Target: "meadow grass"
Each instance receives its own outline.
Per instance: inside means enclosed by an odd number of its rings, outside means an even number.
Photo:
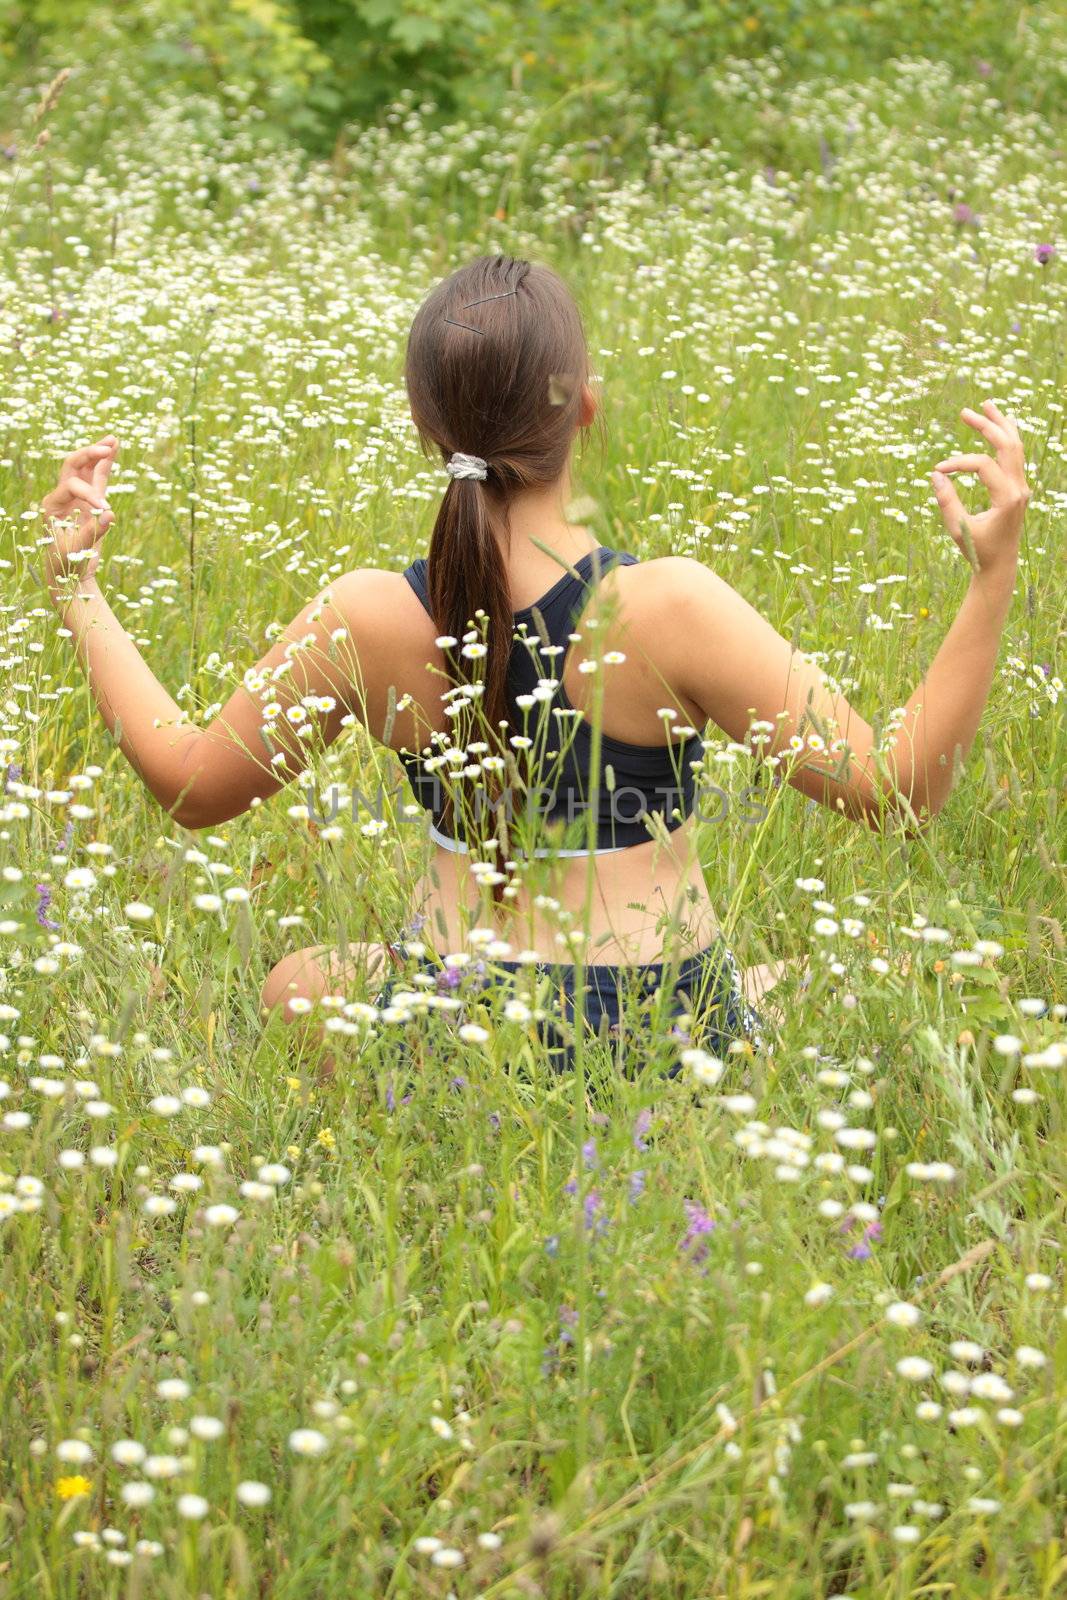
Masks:
[[[908,62],[890,86],[776,85],[773,67],[728,66],[716,98],[740,145],[672,143],[605,104],[603,140],[567,142],[565,116],[515,100],[494,126],[437,128],[412,96],[326,164],[261,144],[254,106],[163,98],[137,108],[87,170],[73,116],[43,149],[32,125],[5,163],[3,459],[4,586],[0,1182],[0,1594],[13,1597],[628,1596],[1056,1596],[1065,1584],[1064,1088],[1063,771],[1064,258],[1036,248],[1065,238],[1063,128],[1003,108],[986,80],[959,91],[936,63]],[[33,572],[36,504],[68,450],[111,430],[121,439],[103,581],[114,607],[193,719],[209,719],[271,636],[318,589],[351,566],[401,567],[424,549],[445,474],[418,454],[400,377],[404,334],[425,291],[468,256],[492,249],[550,260],[579,292],[607,419],[606,448],[581,459],[579,520],[635,554],[699,553],[826,668],[866,715],[885,724],[930,659],[967,581],[928,488],[930,466],[967,437],[958,409],[990,395],[1020,420],[1034,487],[1015,606],[980,741],[940,820],[916,839],[867,832],[760,778],[743,748],[709,737],[704,864],[740,959],[798,958],[764,1050],[668,1078],[681,1046],[661,1032],[634,1039],[621,1074],[598,1044],[585,1052],[586,1093],[548,1071],[527,1022],[472,999],[473,1037],[418,1006],[376,1018],[372,983],[328,1009],[337,1075],[324,1085],[290,1029],[259,1026],[257,992],[270,965],[299,945],[395,936],[426,845],[393,761],[354,729],[276,800],[213,832],[186,834],[159,812],[103,729]],[[383,799],[322,827],[308,820],[307,784]]]

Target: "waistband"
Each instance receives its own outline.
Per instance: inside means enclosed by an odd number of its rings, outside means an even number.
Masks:
[[[636,963],[589,963],[581,965],[575,963],[554,961],[550,958],[536,962],[523,963],[508,959],[491,959],[486,962],[488,970],[499,969],[518,974],[524,971],[541,975],[548,974],[558,981],[574,984],[577,971],[581,971],[585,983],[593,987],[614,986],[641,981],[660,982],[665,974],[674,974],[674,981],[684,983],[703,976],[709,969],[731,973],[732,953],[724,940],[719,938],[701,949],[680,955],[673,960]]]
[[[544,858],[579,858],[616,853],[631,847],[626,845],[599,847],[592,850],[584,849],[564,849],[538,848],[529,853],[515,852],[515,859]],[[435,824],[431,823],[429,830],[429,837],[441,847],[453,853],[464,855],[470,855],[469,846],[463,841],[455,839],[443,833]]]
[[[480,969],[473,964],[456,969],[464,975],[474,972],[484,982],[494,971],[552,977],[556,982],[573,985],[578,971],[582,973],[586,985],[594,988],[616,986],[638,980],[660,982],[665,973],[673,972],[676,982],[686,983],[702,976],[711,968],[732,978],[738,974],[736,958],[724,939],[720,936],[703,948],[680,955],[673,960],[635,963],[572,963],[547,958],[534,961],[518,961],[513,959],[487,958]],[[440,972],[446,970],[446,963],[436,954],[425,950],[416,963],[421,971]],[[385,946],[396,965],[405,966],[404,937]]]

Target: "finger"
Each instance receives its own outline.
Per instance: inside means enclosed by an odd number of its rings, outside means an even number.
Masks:
[[[72,501],[84,502],[87,508],[96,511],[102,511],[110,509],[102,495],[98,494],[93,484],[83,478],[72,476],[64,480],[63,489]]]
[[[948,531],[955,537],[959,536],[962,523],[967,514],[956,489],[950,478],[935,470],[930,477],[941,515]]]
[[[114,446],[108,441],[114,436],[109,436],[109,440],[101,440],[91,445],[79,448],[66,458],[62,464],[60,476],[65,477],[71,474],[80,474],[91,469],[101,456],[111,451]]]
[[[991,399],[986,399],[983,403],[983,407],[989,417],[999,426],[1009,431],[1014,431],[1017,437],[1018,431],[1013,420],[1003,414]]]
[[[1003,447],[1009,440],[1002,426],[991,417],[983,416],[971,408],[964,408],[961,412],[961,418],[969,426],[979,433],[996,449]]]
[[[1006,416],[1002,411],[998,411],[992,400],[982,400],[982,408],[998,426],[1003,428],[1019,454],[1019,460],[1025,468],[1025,448],[1019,426],[1013,416]]]
[[[965,422],[981,434],[994,449],[996,463],[1010,480],[1021,481],[1025,475],[1025,462],[1020,440],[988,418],[981,417],[972,410],[966,407],[961,414]]]
[[[992,400],[988,399],[983,402],[983,407],[991,419],[1004,431],[1014,450],[1019,465],[1025,470],[1025,451],[1022,439],[1015,419],[1002,413]]]
[[[1014,418],[1001,413],[990,399],[983,403],[985,408],[1004,430],[1009,440],[1009,449],[1014,469],[1025,477],[1026,466],[1025,447],[1017,424]]]
[[[978,476],[987,489],[992,500],[997,504],[1010,497],[1011,491],[1010,481],[1002,466],[991,457],[984,454],[954,456],[936,464],[934,470],[942,474],[955,473],[972,473]]]
[[[115,460],[114,449],[109,449],[108,453],[99,459],[91,471],[91,482],[96,493],[102,501],[106,501],[106,488],[110,472]]]

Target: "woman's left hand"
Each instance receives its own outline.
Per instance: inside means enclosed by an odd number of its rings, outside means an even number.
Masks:
[[[63,463],[56,488],[43,498],[40,507],[52,539],[44,553],[45,578],[54,598],[68,587],[63,580],[73,576],[79,583],[94,573],[100,558],[100,539],[115,518],[106,499],[106,485],[118,446],[118,440],[111,434],[93,444],[74,451]]]

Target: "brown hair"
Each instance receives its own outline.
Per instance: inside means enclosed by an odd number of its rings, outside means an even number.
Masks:
[[[425,299],[414,318],[407,345],[405,377],[412,414],[425,452],[436,446],[446,462],[455,451],[483,458],[487,468],[486,480],[453,478],[446,489],[433,529],[428,558],[430,612],[441,631],[460,639],[484,612],[487,647],[483,675],[473,662],[471,672],[458,649],[448,657],[453,682],[483,680],[482,711],[494,737],[508,714],[506,683],[514,617],[502,549],[511,537],[507,503],[518,490],[550,484],[562,475],[578,424],[582,389],[589,376],[587,347],[578,306],[563,280],[550,267],[502,255],[479,257],[441,282]]]

